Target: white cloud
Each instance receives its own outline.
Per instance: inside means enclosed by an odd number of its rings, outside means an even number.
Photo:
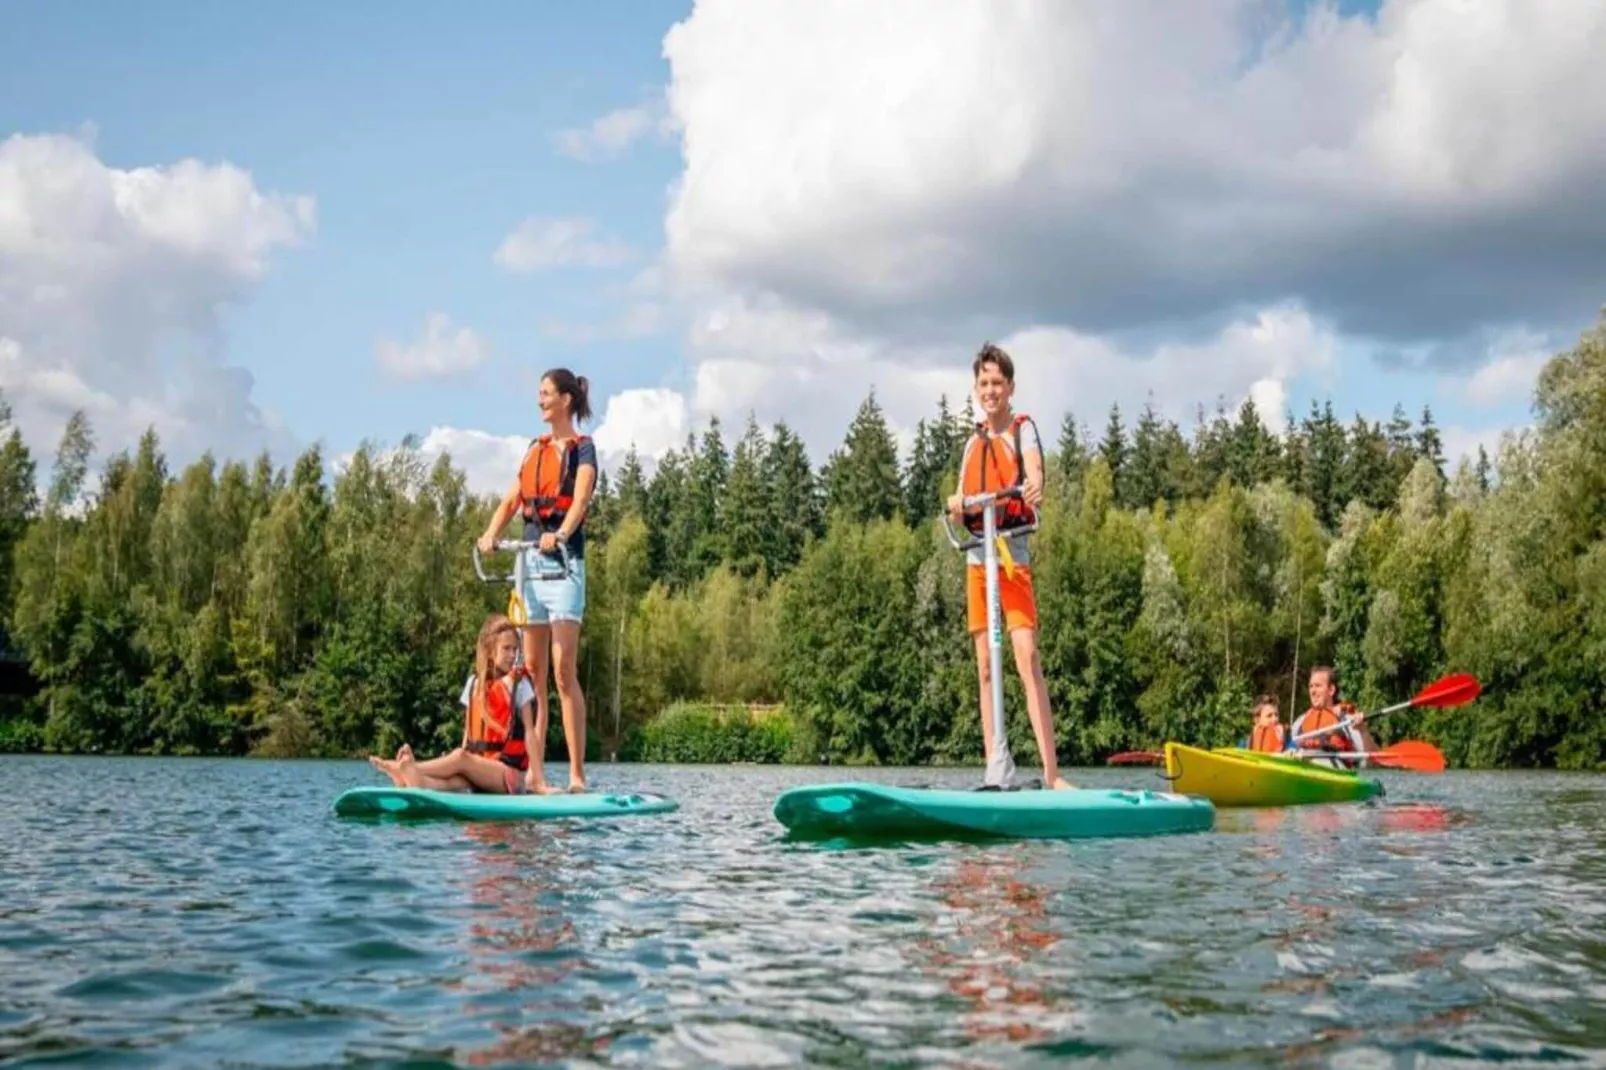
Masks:
[[[469,490],[476,494],[501,496],[517,476],[519,467],[533,435],[498,435],[479,430],[437,426],[431,428],[419,443],[417,452],[432,459],[449,453],[453,466],[463,471]]]
[[[616,109],[593,121],[588,127],[565,129],[553,136],[559,154],[581,161],[591,162],[619,157],[634,143],[654,133],[667,134],[671,127],[662,96],[635,106]]]
[[[1486,361],[1471,377],[1460,380],[1463,395],[1476,406],[1493,407],[1531,398],[1540,373],[1553,354],[1544,336],[1527,330],[1516,330],[1498,337],[1488,348]]]
[[[798,5],[702,0],[665,40],[671,112],[683,130],[684,165],[666,220],[667,253],[678,291],[695,301],[765,298],[899,343],[936,334],[1000,335],[1026,324],[1062,325],[1094,337],[1166,323],[1187,331],[1293,300],[1338,330],[1408,345],[1527,317],[1535,322],[1591,315],[1606,282],[1606,214],[1595,209],[1606,171],[1605,5],[1549,0],[1387,0],[1375,21],[1317,5],[1300,16],[1269,0],[1132,0],[1119,4],[1054,0],[853,3],[834,0]]]
[[[1479,447],[1483,447],[1492,465],[1499,458],[1502,436],[1521,432],[1521,428],[1499,427],[1468,428],[1453,424],[1440,429],[1440,437],[1445,459],[1446,473],[1454,473],[1460,460],[1464,458],[1471,464],[1475,464]]]
[[[224,456],[241,456],[267,447],[282,455],[294,447],[282,426],[252,402],[250,373],[226,365],[220,315],[228,305],[246,302],[267,272],[274,252],[304,243],[316,230],[313,198],[260,192],[249,173],[233,165],[184,160],[165,166],[122,169],[105,166],[86,141],[63,135],[15,135],[0,143],[0,338],[0,381],[25,437],[45,468],[71,410],[85,408],[103,452],[131,447],[148,425],[155,427],[171,460],[179,464],[208,448]]]
[[[410,345],[403,345],[389,339],[379,339],[375,346],[375,361],[387,374],[401,380],[440,379],[463,375],[482,365],[489,357],[489,348],[485,340],[467,327],[454,328],[449,317],[443,312],[433,311],[427,314],[422,334]]]
[[[601,268],[617,266],[634,259],[636,253],[626,245],[614,239],[593,237],[595,222],[587,218],[549,219],[532,217],[524,220],[506,237],[494,254],[494,262],[508,271],[525,272],[569,266]]]
[[[690,429],[688,407],[683,394],[666,388],[637,388],[622,391],[609,397],[593,436],[599,455],[599,462],[607,469],[614,469],[634,446],[645,467],[661,458],[667,451],[680,445]]]
[[[802,436],[817,461],[838,446],[860,402],[872,388],[894,435],[907,444],[917,421],[933,417],[938,398],[945,395],[953,412],[961,410],[971,390],[971,360],[982,339],[964,345],[896,344],[872,336],[850,334],[822,314],[736,300],[695,325],[691,335],[698,357],[689,394],[682,399],[691,423],[700,425],[711,415],[738,427],[751,410],[765,423],[783,419]],[[1164,342],[1136,348],[1061,327],[1029,327],[996,339],[1016,360],[1017,408],[1034,415],[1044,436],[1055,436],[1064,413],[1073,411],[1081,423],[1098,428],[1112,403],[1119,403],[1129,428],[1146,402],[1190,430],[1197,405],[1212,409],[1218,397],[1234,408],[1244,396],[1253,396],[1269,429],[1281,434],[1288,383],[1303,376],[1320,376],[1336,363],[1340,344],[1336,335],[1297,306],[1278,306],[1229,324],[1210,337],[1193,343]]]
[[[688,315],[692,415],[785,417],[816,450],[834,447],[870,385],[901,435],[945,392],[957,407],[969,389],[969,357],[984,338],[1000,339],[1021,361],[1025,399],[1045,419],[1069,408],[1096,425],[1113,400],[1131,415],[1148,399],[1186,427],[1196,406],[1254,398],[1268,427],[1280,433],[1291,382],[1323,382],[1375,352],[1476,353],[1450,343],[1508,331],[1514,321],[1553,326],[1592,315],[1606,284],[1606,215],[1593,208],[1606,177],[1606,7],[1563,0],[1386,0],[1377,16],[1342,17],[1321,2],[1300,13],[1276,0],[1132,0],[1118,5],[1062,0],[778,4],[704,0],[665,39],[671,116],[682,132],[683,172],[673,187],[665,225],[668,289]],[[1534,357],[1503,353],[1472,390],[1489,396],[1521,386]]]

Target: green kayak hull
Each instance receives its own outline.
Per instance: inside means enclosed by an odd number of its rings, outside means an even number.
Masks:
[[[508,795],[448,792],[398,787],[356,787],[343,792],[334,802],[334,812],[341,817],[482,820],[544,820],[568,818],[610,818],[671,812],[679,805],[667,797],[643,793],[595,793],[539,795]]]
[[[1382,783],[1345,770],[1325,767],[1300,759],[1231,748],[1208,750],[1167,742],[1164,754],[1165,773],[1175,792],[1207,798],[1219,807],[1263,807],[1362,801],[1382,795]]]
[[[841,783],[800,787],[781,793],[774,806],[774,816],[796,838],[900,838],[987,837],[1049,839],[1078,839],[1163,835],[1210,830],[1214,821],[1214,807],[1207,800],[1160,792],[1097,789],[992,791],[901,787],[869,783]]]

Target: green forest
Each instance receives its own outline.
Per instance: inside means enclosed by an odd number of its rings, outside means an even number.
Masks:
[[[1032,548],[1044,657],[1062,762],[1082,765],[1170,739],[1220,746],[1247,733],[1252,696],[1267,690],[1298,710],[1311,664],[1334,664],[1343,696],[1368,708],[1402,700],[1445,671],[1476,673],[1484,695],[1468,708],[1406,712],[1375,723],[1381,741],[1409,736],[1434,741],[1456,767],[1606,766],[1606,720],[1594,706],[1606,690],[1606,319],[1545,366],[1533,399],[1534,426],[1448,471],[1431,411],[1343,421],[1323,404],[1271,435],[1252,405],[1199,413],[1192,427],[1114,408],[1092,433],[1074,415],[1033,412],[1027,366],[1021,390],[1049,448],[1047,502]],[[80,412],[68,422],[44,480],[0,400],[0,603],[4,647],[24,661],[30,685],[0,700],[0,750],[337,757],[452,745],[460,731],[459,693],[483,614],[506,607],[508,589],[477,580],[469,551],[495,502],[472,495],[449,457],[429,462],[411,440],[389,449],[368,443],[337,472],[316,447],[288,463],[201,460],[171,472],[154,432],[92,474],[94,429]],[[872,392],[835,450],[817,466],[789,426],[727,428],[712,420],[646,475],[634,454],[600,487],[590,521],[588,606],[579,674],[587,695],[593,759],[980,764],[975,661],[964,628],[963,564],[934,519],[954,480],[971,410],[940,400],[901,457]],[[1006,688],[1016,760],[1036,761],[1014,670]],[[555,694],[549,760],[563,756]]]

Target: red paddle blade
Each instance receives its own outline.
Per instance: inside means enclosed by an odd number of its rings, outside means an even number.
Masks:
[[[1416,698],[1409,701],[1413,705],[1464,705],[1479,696],[1482,691],[1477,678],[1469,673],[1456,673],[1451,676],[1443,676],[1416,693]]]
[[[1427,742],[1407,740],[1379,750],[1373,754],[1372,761],[1381,767],[1429,773],[1443,772],[1446,767],[1445,759],[1439,748]]]
[[[1412,706],[1451,707],[1461,705],[1476,699],[1481,692],[1480,684],[1472,674],[1461,673],[1444,677],[1425,687],[1411,701]]]
[[[1163,762],[1163,755],[1157,752],[1147,751],[1128,751],[1111,755],[1107,760],[1107,765],[1142,765],[1159,764]]]

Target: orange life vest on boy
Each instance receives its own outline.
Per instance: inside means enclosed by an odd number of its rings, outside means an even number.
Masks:
[[[966,497],[988,491],[1020,486],[1024,483],[1025,467],[1022,458],[1021,428],[1031,420],[1026,414],[1015,414],[1010,425],[1011,448],[997,446],[984,421],[978,423],[974,443],[966,452],[961,474],[960,493]],[[1021,498],[1012,498],[997,504],[997,528],[1002,532],[1029,524],[1032,519],[1031,510]],[[981,534],[983,530],[983,517],[966,515],[965,524],[973,534]]]
[[[1323,735],[1304,739],[1299,745],[1308,748],[1342,752],[1349,752],[1355,749],[1348,727],[1342,729],[1338,728],[1344,717],[1355,710],[1352,704],[1341,703],[1334,707],[1308,709],[1296,724],[1295,735],[1327,728],[1336,729]]]
[[[471,694],[468,713],[468,751],[495,758],[520,771],[527,770],[528,759],[522,719],[513,707],[514,690],[522,680],[528,679],[527,670],[522,667],[483,688],[475,687]]]
[[[537,522],[546,530],[557,530],[573,503],[579,463],[578,447],[588,436],[579,435],[566,446],[555,441],[550,434],[544,434],[532,441],[521,465],[519,476],[522,515],[527,522]]]
[[[1280,722],[1265,724],[1256,724],[1253,729],[1249,750],[1265,753],[1279,753],[1285,749],[1285,738],[1283,727]]]

